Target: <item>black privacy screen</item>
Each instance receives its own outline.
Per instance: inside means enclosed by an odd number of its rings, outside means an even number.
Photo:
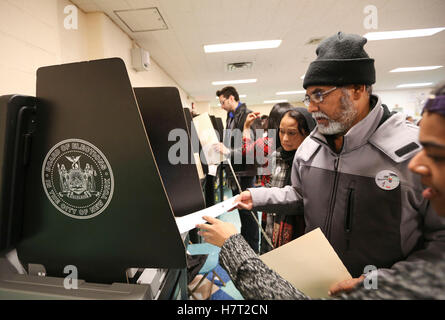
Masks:
[[[46,268],[48,276],[64,277],[64,266],[72,265],[77,267],[79,278],[90,282],[112,283],[125,281],[125,269],[133,267],[144,268],[185,268],[185,249],[176,225],[172,209],[164,189],[129,78],[122,59],[108,59],[40,68],[37,73],[37,126],[32,148],[30,173],[27,179],[23,239],[17,249],[20,260],[25,266],[29,263],[43,264]]]
[[[205,202],[200,182],[196,165],[194,162],[192,148],[180,96],[177,88],[169,87],[161,87],[157,88],[134,88],[135,93],[143,119],[163,181],[167,193],[173,209],[174,215],[180,217],[205,208]]]

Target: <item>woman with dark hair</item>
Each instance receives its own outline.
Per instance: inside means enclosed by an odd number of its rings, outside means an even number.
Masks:
[[[283,114],[279,126],[279,138],[281,146],[272,154],[271,158],[274,159],[272,167],[272,173],[270,181],[265,187],[283,187],[291,184],[290,178],[291,176],[292,163],[297,149],[303,141],[315,127],[316,123],[307,110],[303,108],[293,108]],[[279,215],[272,213],[267,213],[266,233],[272,240],[275,249],[276,248],[289,242],[304,234],[304,226],[303,208],[301,208],[301,215]],[[261,252],[265,253],[273,249],[266,245],[261,245]]]
[[[307,296],[266,266],[253,252],[246,252],[249,248],[242,244],[244,240],[236,234],[236,230],[232,225],[210,217],[203,218],[211,224],[199,224],[196,228],[205,229],[199,233],[204,236],[206,242],[222,247],[220,254],[220,263],[228,272],[238,289],[245,299],[309,299]],[[427,198],[438,215],[445,218],[445,84],[441,84],[430,97],[423,110],[423,117],[420,127],[419,141],[423,148],[409,163],[409,169],[420,175],[422,184],[425,188],[422,195]],[[433,262],[421,260],[408,264],[401,264],[393,268],[391,273],[378,274],[378,287],[374,289],[368,289],[359,282],[349,293],[342,293],[337,299],[445,299],[445,256],[440,260]],[[332,294],[343,291],[341,285],[337,284],[330,290]]]
[[[250,113],[247,118],[244,124],[243,137],[243,147],[242,151],[244,156],[249,153],[254,155],[257,160],[261,158],[258,162],[262,164],[260,174],[258,175],[260,182],[259,184],[264,187],[270,184],[271,175],[272,171],[270,169],[274,161],[272,155],[275,149],[281,145],[278,135],[278,131],[281,119],[286,112],[290,110],[293,106],[288,103],[277,103],[272,108],[268,117],[266,130],[264,133],[263,137],[259,137],[256,141],[252,141],[251,137],[257,135],[252,135],[252,130],[262,129],[255,127],[255,121],[260,120],[259,112]],[[267,252],[269,246],[262,233],[261,235],[260,248],[260,252]],[[263,212],[261,219],[261,224],[263,229],[266,228],[267,220],[267,214]],[[261,156],[257,153],[260,151],[263,152]]]
[[[280,140],[272,137],[277,137],[280,121],[285,112],[291,109],[292,105],[288,103],[279,103],[274,105],[269,115],[267,123],[267,130],[263,137],[259,137],[256,141],[252,141],[251,137],[256,135],[251,135],[251,130],[260,129],[253,126],[255,120],[260,118],[260,112],[249,113],[244,124],[243,135],[243,147],[242,151],[244,156],[247,154],[254,154],[257,158],[257,153],[260,149],[263,153],[264,159],[262,159],[264,163],[262,166],[264,174],[261,175],[261,185],[264,186],[270,181],[270,173],[267,169],[269,164],[269,157],[271,153],[270,151],[274,150],[280,146]]]

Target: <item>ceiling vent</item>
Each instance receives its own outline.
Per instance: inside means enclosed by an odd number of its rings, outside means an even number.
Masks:
[[[325,38],[323,37],[313,37],[315,38],[310,38],[308,42],[307,41],[306,45],[317,45]]]
[[[150,8],[126,10],[113,11],[117,16],[126,26],[132,33],[141,32],[165,30],[169,29],[166,24],[157,7]]]
[[[238,63],[233,63],[227,64],[227,70],[228,72],[241,71],[251,70],[252,68],[253,63],[251,62],[236,62]]]

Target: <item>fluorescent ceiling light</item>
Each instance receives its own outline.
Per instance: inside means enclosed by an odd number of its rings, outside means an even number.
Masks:
[[[253,50],[260,49],[275,48],[280,46],[282,40],[268,40],[266,41],[261,41],[241,42],[221,44],[208,45],[204,45],[204,50],[206,53],[221,52],[234,51]]]
[[[220,81],[216,81],[212,82],[212,85],[216,85],[215,86],[219,85],[236,84],[253,83],[257,82],[257,79],[245,79],[243,80],[236,80]]]
[[[430,86],[434,84],[431,82],[427,82],[429,83],[418,83],[404,84],[398,85],[397,88],[406,88],[417,87],[421,87]]]
[[[404,72],[419,71],[434,70],[442,67],[444,66],[426,66],[422,67],[407,67],[397,68],[390,71],[391,72]]]
[[[282,100],[267,100],[263,102],[266,104],[272,104],[279,103],[288,102],[288,100],[284,99]]]
[[[303,90],[299,91],[289,91],[277,92],[276,95],[286,95],[299,94],[303,94],[307,92]]]
[[[399,39],[404,38],[421,37],[430,36],[442,31],[445,30],[445,27],[438,28],[417,29],[407,30],[394,31],[378,32],[371,32],[364,35],[364,37],[371,41],[372,40],[376,40]]]

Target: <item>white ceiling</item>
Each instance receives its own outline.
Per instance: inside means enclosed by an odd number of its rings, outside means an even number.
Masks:
[[[221,88],[212,85],[211,81],[257,78],[257,83],[236,85],[240,94],[247,94],[243,101],[249,104],[261,104],[265,100],[286,98],[292,101],[301,100],[300,96],[277,96],[275,92],[303,90],[301,77],[305,72],[310,62],[315,59],[316,45],[305,44],[312,38],[328,37],[339,31],[364,35],[370,31],[385,31],[440,27],[445,27],[445,0],[439,0],[223,0],[70,0],[86,12],[100,11],[105,13],[142,47],[149,51],[152,58],[196,101],[210,101],[212,105],[216,104],[215,91]],[[389,73],[393,68],[436,65],[445,65],[445,30],[431,37],[393,40],[370,41],[364,46],[369,55],[376,60],[377,82],[374,87],[376,91],[393,90],[400,84],[406,83],[431,82],[436,83],[445,79],[445,67],[431,71],[396,73]],[[115,11],[148,8],[157,8],[167,27],[165,30],[133,32],[116,15]],[[282,45],[275,49],[204,54],[203,46],[208,44],[281,39]],[[371,4],[378,8],[378,30],[366,30],[363,23],[367,15],[363,9]],[[226,64],[235,62],[253,62],[252,70],[226,72]]]

